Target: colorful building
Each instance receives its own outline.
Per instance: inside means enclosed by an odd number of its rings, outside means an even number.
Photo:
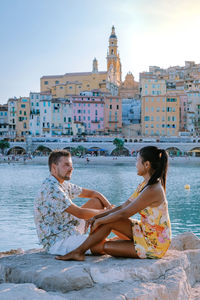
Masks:
[[[104,106],[105,102],[103,96],[94,96],[90,95],[93,93],[83,93],[86,95],[75,96],[71,96],[71,100],[73,105],[73,119],[75,124],[81,124],[84,126],[85,130],[84,130],[86,134],[92,134],[100,133],[104,131]],[[80,128],[78,133],[82,133],[83,127],[82,129]]]
[[[28,136],[29,134],[30,114],[30,101],[29,97],[21,97],[17,99],[17,100],[16,125],[16,141],[25,141],[27,135]]]
[[[105,101],[104,118],[104,129],[105,133],[112,133],[117,134],[122,132],[122,102],[120,97],[108,96],[106,96],[104,100]]]
[[[17,98],[10,98],[8,101],[8,116],[9,130],[8,135],[10,140],[13,141],[15,140],[16,136],[16,131],[17,115]]]
[[[0,139],[4,139],[6,138],[7,140],[9,136],[8,135],[9,130],[8,117],[8,105],[6,104],[2,105],[0,105]]]

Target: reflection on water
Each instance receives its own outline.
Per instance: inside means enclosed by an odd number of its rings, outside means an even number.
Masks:
[[[1,180],[0,181],[0,205],[1,209],[0,218],[0,251],[19,248],[27,249],[39,247],[33,219],[33,201],[43,180],[48,174],[48,170],[47,166],[39,165],[12,165],[2,164],[0,167]],[[169,170],[167,186],[167,195],[173,235],[186,231],[192,231],[200,237],[200,222],[199,213],[200,189],[199,166],[171,166]],[[117,205],[125,201],[130,196],[137,185],[141,182],[142,178],[137,176],[135,166],[119,165],[121,166],[102,166],[83,165],[76,166],[72,178],[72,182],[89,189],[95,189],[101,192],[113,203]],[[190,184],[191,188],[189,191],[184,189],[184,184]],[[77,204],[83,204],[84,199],[75,199]]]

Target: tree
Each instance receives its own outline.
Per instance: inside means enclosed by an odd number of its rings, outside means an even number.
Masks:
[[[10,146],[9,142],[5,140],[1,140],[0,143],[0,148],[2,152],[3,154],[5,150],[6,149],[10,147]]]
[[[124,140],[117,138],[116,137],[113,141],[113,143],[116,147],[112,152],[111,156],[112,155],[123,155],[127,156],[129,155],[129,151],[125,148],[124,147]]]
[[[119,150],[123,149],[124,143],[124,141],[122,139],[116,138],[113,140],[113,144],[116,146],[117,150]]]

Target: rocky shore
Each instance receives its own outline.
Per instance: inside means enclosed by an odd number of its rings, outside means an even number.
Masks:
[[[125,259],[115,258],[108,256],[87,256],[85,262],[68,262],[58,261],[51,255],[45,254],[43,250],[31,250],[24,252],[20,250],[9,253],[0,253],[0,300],[10,300],[62,300],[66,299],[71,300],[89,299],[118,300],[188,300],[200,300],[200,240],[193,233],[184,233],[173,238],[171,246],[164,258],[157,260]]]

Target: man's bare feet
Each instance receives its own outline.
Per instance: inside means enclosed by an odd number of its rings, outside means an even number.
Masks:
[[[78,252],[75,252],[73,251],[65,255],[61,256],[58,256],[54,257],[58,260],[62,260],[64,261],[71,260],[80,261],[84,261],[85,259],[85,255]]]

